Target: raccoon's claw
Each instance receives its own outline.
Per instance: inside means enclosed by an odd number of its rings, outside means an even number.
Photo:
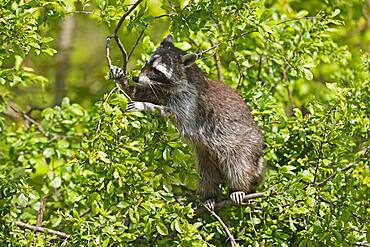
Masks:
[[[238,205],[242,204],[243,201],[245,197],[245,192],[241,191],[237,191],[235,192],[234,192],[230,194],[230,198],[234,203]]]
[[[125,111],[128,112],[135,110],[135,102],[130,102],[127,104],[127,109],[126,107]]]
[[[111,78],[115,80],[119,80],[125,77],[125,73],[124,73],[123,69],[120,68],[116,66],[112,65],[110,73],[111,73]]]
[[[129,102],[127,105],[127,107],[125,111],[128,112],[134,111],[137,110],[144,110],[144,107],[142,102]]]
[[[206,200],[203,204],[203,205],[206,209],[210,211],[214,211],[215,206],[216,202],[215,199],[210,199]]]

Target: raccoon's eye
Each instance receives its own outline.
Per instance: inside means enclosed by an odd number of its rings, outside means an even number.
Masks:
[[[152,68],[152,72],[150,76],[149,75],[149,79],[150,79],[157,82],[165,84],[169,84],[171,82],[170,79],[165,76],[164,73],[163,73],[157,69],[156,68]]]

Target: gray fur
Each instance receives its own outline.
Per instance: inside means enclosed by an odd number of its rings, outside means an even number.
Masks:
[[[144,100],[151,103],[149,110],[157,107],[171,112],[175,117],[175,121],[183,138],[192,145],[196,164],[201,178],[199,185],[199,192],[205,199],[216,198],[219,194],[219,184],[226,180],[232,192],[241,191],[247,193],[252,192],[263,177],[264,169],[264,164],[262,156],[263,140],[262,134],[252,117],[250,109],[238,93],[223,83],[206,78],[196,65],[185,64],[182,59],[187,53],[173,46],[172,37],[166,37],[141,72],[138,80],[140,87],[136,91],[141,97],[134,97],[135,100]],[[165,68],[172,73],[162,73],[160,78],[156,79],[158,71],[153,69],[153,63],[161,69]],[[239,200],[241,193],[234,197]],[[138,110],[147,110],[145,106]],[[140,94],[141,89],[144,93]]]

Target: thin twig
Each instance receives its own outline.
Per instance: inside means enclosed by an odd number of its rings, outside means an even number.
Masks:
[[[119,40],[118,32],[122,24],[126,18],[142,1],[143,0],[138,0],[125,12],[119,21],[116,27],[112,36],[115,40],[121,52],[122,56],[122,64],[123,62],[122,68],[124,72],[125,75],[127,71],[128,62],[127,53],[120,39]]]
[[[106,57],[108,64],[109,68],[111,69],[113,67],[110,56],[110,51],[109,46],[110,48],[110,42],[111,38],[110,36],[106,38]]]
[[[145,32],[145,31],[148,26],[148,24],[146,24],[144,28],[141,32],[136,40],[135,44],[134,45],[129,53],[127,60],[129,61],[132,54],[136,48],[142,37]],[[170,14],[162,14],[164,15],[155,16],[154,19],[159,19],[164,17],[168,17],[172,15]]]
[[[117,86],[113,88],[108,94],[103,103],[103,104],[107,102],[111,96],[118,88]],[[97,127],[96,133],[99,133],[101,129],[100,130],[101,126],[101,122],[102,124],[103,116],[99,121]]]
[[[118,36],[118,35],[115,34],[114,37],[117,44],[121,52],[122,56],[122,68],[125,75],[126,75],[127,71],[128,65],[127,53],[121,41]]]
[[[79,216],[81,218],[88,214],[90,211],[91,213],[91,208],[88,208],[88,209],[80,213]]]
[[[316,186],[321,187],[323,186],[334,177],[339,173],[346,171],[354,167],[356,165],[354,164],[350,164],[345,167],[335,172],[330,175],[324,180],[315,184],[312,185]]]
[[[23,112],[17,109],[13,106],[9,104],[9,107],[14,111],[19,114],[26,120],[30,122],[35,125],[38,130],[45,136],[47,137],[48,135],[42,127],[40,123],[39,123],[30,116]]]
[[[45,109],[45,107],[34,106],[32,107],[26,112],[24,113],[27,114],[29,116],[31,116],[32,112],[35,111],[41,111]]]
[[[290,116],[293,114],[293,109],[296,107],[293,98],[292,91],[290,89],[289,84],[289,80],[286,69],[285,65],[281,67],[282,69],[282,80],[286,82],[289,104],[287,111],[287,115]],[[317,172],[318,167],[317,165],[315,169],[315,175]],[[318,165],[318,161],[317,164]]]
[[[262,56],[259,57],[258,68],[258,72],[257,77],[258,81],[261,81],[261,77],[262,63]]]
[[[116,83],[116,87],[123,95],[124,93],[124,96],[129,100],[127,101],[132,102],[132,100],[130,96],[122,89],[119,83]]]
[[[220,58],[218,54],[218,53],[217,49],[216,52],[215,52],[213,57],[214,57],[215,62],[217,71],[218,79],[219,81],[223,82],[224,80],[224,78],[222,72],[222,68]],[[211,45],[213,46],[214,44],[211,40]]]
[[[257,29],[253,29],[253,30],[241,33],[242,34],[235,36],[237,37],[233,37],[222,42],[220,42],[203,51],[202,51],[197,54],[199,58],[200,57],[204,54],[207,53],[212,50],[227,42],[233,41],[240,37],[245,36],[243,35],[249,34],[255,32],[257,32]]]
[[[139,0],[135,2],[123,15],[119,21],[114,31],[114,35],[117,35],[118,31],[120,28],[126,17],[143,1],[141,0]]]
[[[210,213],[212,216],[218,220],[224,229],[228,236],[231,243],[231,246],[237,246],[235,239],[226,225],[222,220],[214,211],[215,210],[212,210],[207,207],[205,207]]]
[[[258,30],[257,29],[253,29],[253,30],[245,32],[244,32],[240,34],[235,37],[233,37],[222,42],[218,43],[215,45],[213,45],[209,48],[197,54],[199,56],[197,57],[201,57],[204,53],[207,53],[212,50],[218,47],[222,44],[232,41],[233,41],[247,34],[253,33],[254,32],[258,32]],[[300,20],[302,19],[313,20],[317,18],[316,16],[310,16],[308,17],[296,18],[288,20],[283,21],[274,25],[275,26],[277,26],[288,22]]]
[[[134,51],[141,39],[148,25],[145,25],[145,27],[141,32],[136,40],[136,41],[129,54],[127,59],[129,62],[131,55],[132,55]]]
[[[239,89],[241,85],[242,81],[244,78],[241,68],[240,62],[236,59],[236,56],[235,58],[236,64],[238,68],[239,76],[237,86],[236,88]]]
[[[46,234],[53,234],[59,236],[60,238],[67,239],[71,238],[71,235],[67,234],[63,232],[54,230],[47,228],[36,226],[25,223],[18,221],[16,223],[17,226],[32,230],[38,232],[42,232]]]
[[[96,15],[97,17],[97,13],[90,11],[78,10],[74,10],[76,11],[71,11],[66,13],[66,15],[81,14],[92,15]]]
[[[276,26],[279,25],[289,22],[297,21],[300,20],[305,19],[309,20],[313,20],[317,18],[316,16],[309,16],[307,17],[295,18],[279,22],[280,23],[275,24]]]

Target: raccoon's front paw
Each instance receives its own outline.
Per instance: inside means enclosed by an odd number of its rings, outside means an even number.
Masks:
[[[144,106],[142,102],[129,102],[127,105],[127,107],[125,111],[128,112],[135,111],[139,111],[144,110]]]
[[[125,78],[125,74],[123,70],[123,69],[120,68],[116,66],[112,65],[110,73],[111,79],[118,80]]]
[[[230,194],[230,198],[235,204],[240,205],[242,204],[245,197],[245,192],[241,191],[238,191],[234,192]]]
[[[203,204],[203,205],[206,209],[210,211],[214,211],[215,206],[216,202],[215,199],[210,199],[206,200]]]

